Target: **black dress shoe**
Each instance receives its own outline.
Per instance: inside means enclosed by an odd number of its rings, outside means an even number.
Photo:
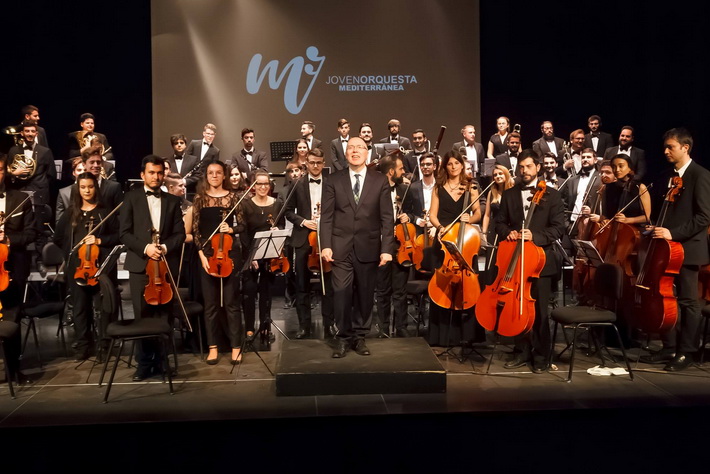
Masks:
[[[549,370],[549,365],[545,362],[534,362],[532,365],[532,372],[536,374],[540,374],[545,372]]]
[[[308,331],[305,329],[299,329],[295,337],[297,338],[295,339],[301,339],[308,338],[310,335],[310,331]]]
[[[652,354],[640,357],[639,361],[648,364],[659,364],[668,363],[675,358],[675,353],[673,352],[661,350]]]
[[[692,355],[678,354],[664,367],[664,371],[675,372],[684,370],[693,363]]]
[[[325,326],[324,327],[324,339],[332,338],[336,336],[337,332],[335,325],[327,325]]]
[[[401,338],[405,338],[409,337],[409,335],[406,329],[396,329],[396,337]]]
[[[89,353],[88,349],[84,350],[77,350],[74,355],[74,361],[77,362],[82,362],[88,359],[89,357]]]
[[[364,339],[359,339],[354,343],[353,348],[357,354],[365,356],[369,356],[370,355],[370,351],[366,344]]]
[[[141,381],[152,376],[152,367],[148,366],[149,367],[138,367],[132,378],[132,381],[137,382]]]
[[[346,341],[342,339],[338,339],[334,344],[332,355],[333,358],[341,358],[345,357],[348,349],[348,346]]]
[[[518,354],[511,360],[504,364],[504,368],[507,369],[513,369],[518,368],[524,366],[528,363],[528,358],[521,354]]]

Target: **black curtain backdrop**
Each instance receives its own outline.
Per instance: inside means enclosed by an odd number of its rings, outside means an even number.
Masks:
[[[482,124],[476,124],[479,138],[484,144],[495,130],[495,118],[501,114],[522,125],[523,143],[526,147],[539,136],[540,121],[553,120],[557,135],[566,138],[572,129],[585,128],[588,115],[601,114],[604,129],[617,137],[622,124],[635,126],[637,146],[646,149],[651,173],[664,168],[660,135],[673,126],[688,126],[697,141],[692,156],[705,166],[710,166],[706,132],[710,123],[702,107],[708,102],[705,72],[709,39],[706,23],[710,10],[706,2],[667,2],[660,10],[648,2],[520,2],[499,0],[480,2]],[[88,110],[96,115],[97,131],[107,134],[117,155],[119,180],[138,175],[139,159],[152,152],[151,111],[151,53],[150,2],[143,0],[128,0],[90,3],[46,1],[4,3],[0,10],[3,19],[2,38],[5,71],[1,76],[0,126],[18,123],[22,106],[30,103],[40,107],[42,125],[48,130],[50,145],[57,157],[66,157],[66,133],[78,129],[79,115]],[[451,139],[460,124],[448,124]],[[466,28],[465,15],[461,17],[462,28]]]

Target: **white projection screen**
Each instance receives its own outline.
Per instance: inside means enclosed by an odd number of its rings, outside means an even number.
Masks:
[[[409,137],[414,129],[423,128],[433,145],[441,125],[448,126],[441,150],[450,149],[453,142],[460,140],[460,127],[470,123],[480,129],[480,87],[479,4],[477,0],[393,0],[327,1],[301,0],[152,0],[152,30],[153,152],[165,156],[170,152],[169,135],[182,132],[190,139],[200,139],[203,125],[210,122],[218,127],[216,142],[223,160],[241,149],[240,130],[245,127],[255,129],[256,148],[269,151],[269,142],[298,139],[302,121],[309,120],[316,124],[315,137],[321,140],[327,158],[330,139],[337,137],[337,121],[343,117],[351,122],[351,135],[356,135],[361,122],[372,124],[375,142],[387,135],[387,120],[397,117],[402,123],[402,135]],[[273,162],[271,172],[282,172],[286,164]],[[476,138],[485,143],[489,137]]]

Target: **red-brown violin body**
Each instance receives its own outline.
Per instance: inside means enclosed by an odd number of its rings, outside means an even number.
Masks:
[[[209,276],[224,278],[228,277],[232,274],[234,266],[233,262],[229,255],[231,249],[233,244],[233,237],[227,233],[219,232],[212,237],[211,242],[213,253],[208,259]]]
[[[163,305],[171,302],[173,297],[173,290],[168,278],[168,271],[165,259],[162,258],[158,260],[148,259],[146,266],[146,272],[148,281],[144,289],[144,298],[148,305]],[[156,231],[153,236],[153,243],[159,246],[159,235]]]
[[[77,252],[79,263],[75,271],[74,278],[75,282],[81,286],[94,286],[98,284],[98,280],[95,276],[98,271],[99,246],[95,244],[82,244],[79,248]],[[93,228],[93,217],[89,221],[88,232],[90,233]]]

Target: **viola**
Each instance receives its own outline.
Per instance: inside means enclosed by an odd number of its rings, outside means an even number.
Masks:
[[[678,275],[684,259],[684,251],[681,243],[662,239],[649,237],[647,245],[642,247],[639,257],[641,263],[635,286],[635,307],[629,316],[631,325],[649,333],[662,333],[672,328],[677,320],[677,301],[673,291],[674,281],[674,276]],[[662,228],[670,203],[675,202],[683,186],[682,178],[677,176],[672,179],[670,188],[667,193],[656,225]]]
[[[465,310],[475,305],[481,292],[477,274],[462,266],[460,262],[447,251],[446,247],[442,247],[444,251],[444,260],[442,265],[434,271],[434,275],[429,282],[428,289],[430,299],[440,307],[456,310]],[[440,238],[447,241],[455,242],[464,260],[470,264],[478,253],[481,241],[480,232],[473,225],[462,222],[456,222],[448,227],[446,233]],[[464,209],[468,206],[469,193],[465,192],[463,205]]]
[[[531,241],[520,239],[516,241],[502,241],[498,245],[496,264],[499,270],[495,281],[481,293],[475,312],[478,322],[486,329],[508,338],[527,332],[532,328],[535,317],[535,300],[531,295],[532,280],[539,277],[546,261],[544,250]],[[523,225],[523,230],[529,227],[534,212],[546,193],[546,181],[538,180],[537,190],[533,198]]]
[[[290,264],[282,249],[279,257],[271,259],[269,263],[269,268],[271,273],[278,275],[287,273],[290,269]],[[272,227],[275,227],[273,216],[269,214],[267,219]]]
[[[397,260],[399,264],[406,268],[410,267],[416,262],[421,263],[423,256],[421,248],[415,243],[416,231],[415,225],[410,222],[404,223],[398,222],[395,226],[395,236],[399,243],[399,248],[397,254]],[[397,196],[398,205],[397,214],[401,214],[401,200]]]
[[[308,240],[311,248],[311,252],[308,257],[307,264],[309,271],[313,273],[320,273],[322,271],[326,273],[331,271],[331,262],[327,261],[320,256],[320,244],[318,230],[314,230],[309,233]],[[315,216],[320,216],[320,203],[316,204]]]
[[[208,274],[214,277],[223,278],[229,277],[232,274],[234,266],[233,262],[229,255],[230,250],[232,249],[233,239],[230,234],[223,232],[216,232],[211,239],[212,255],[208,259]],[[227,210],[223,210],[223,219],[225,219]]]
[[[159,260],[148,259],[146,266],[146,273],[148,277],[148,282],[144,289],[144,298],[148,305],[160,305],[170,303],[173,297],[173,290],[168,279],[168,270],[165,258],[161,256]],[[153,244],[160,246],[159,239],[159,233],[154,229],[152,239]]]
[[[80,286],[94,286],[98,284],[98,280],[95,276],[98,271],[99,246],[95,244],[82,244],[77,251],[77,255],[79,259],[79,263],[74,274],[74,281]],[[94,218],[92,215],[87,225],[87,233],[91,236],[94,226]]]

